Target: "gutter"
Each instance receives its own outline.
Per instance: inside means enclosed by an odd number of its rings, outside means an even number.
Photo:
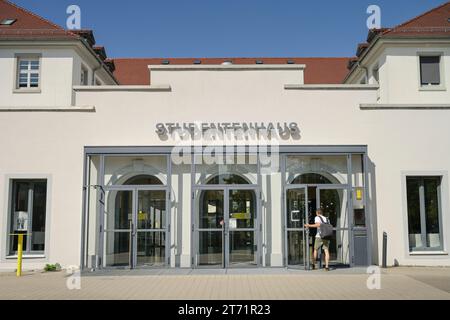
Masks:
[[[345,78],[344,77],[343,83],[346,83],[347,81],[357,68],[360,67],[364,69],[365,69],[365,71],[367,79],[368,81],[368,69],[361,64],[361,62],[367,55],[379,40],[381,38],[381,34],[378,34],[372,41],[368,48],[367,48],[359,58],[357,62],[352,68]]]
[[[369,72],[367,67],[362,65],[360,62],[361,61],[357,61],[356,66],[361,68],[361,69],[365,70],[366,81],[368,84],[369,80]]]
[[[101,69],[102,68],[102,64],[99,64],[97,68],[93,69],[92,82],[90,83],[94,86],[96,85],[95,76],[97,71]]]
[[[93,48],[89,46],[86,41],[81,38],[78,40],[81,41],[81,42],[95,58],[99,64],[99,67],[94,70],[94,74],[95,76],[95,71],[97,71],[101,69],[102,68],[107,72],[114,81],[116,85],[120,85],[112,73],[107,67],[104,63],[97,55],[93,49]]]

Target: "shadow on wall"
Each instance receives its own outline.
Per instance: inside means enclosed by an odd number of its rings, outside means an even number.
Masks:
[[[184,188],[183,181],[183,175],[178,173],[178,193],[177,197],[172,197],[178,199],[176,202],[175,200],[170,204],[175,208],[175,212],[174,216],[176,220],[176,224],[174,223],[177,229],[174,233],[176,234],[175,253],[175,267],[181,267],[181,259],[182,251],[181,253],[182,245],[182,239],[183,211],[182,207],[183,199],[183,192]]]
[[[265,200],[263,205],[265,213],[266,221],[265,220],[266,225],[265,230],[266,230],[265,243],[264,242],[261,247],[266,248],[265,265],[270,267],[271,263],[272,241],[271,231],[272,219],[271,209],[272,201],[272,193],[270,192],[266,192],[266,200]],[[267,184],[266,189],[267,190],[272,190],[271,187],[271,181],[270,179],[266,179]],[[284,236],[283,238],[283,247],[284,245]]]
[[[372,162],[370,158],[368,158],[368,172],[370,176],[370,191],[369,196],[370,218],[371,238],[370,240],[372,248],[372,264],[380,265],[379,257],[380,257],[379,251],[378,238],[378,226],[377,201],[376,194],[377,196],[376,187],[376,165]]]

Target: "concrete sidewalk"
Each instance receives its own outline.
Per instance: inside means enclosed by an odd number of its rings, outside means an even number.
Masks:
[[[450,268],[394,268],[385,270],[381,274],[381,290],[368,290],[367,285],[368,276],[363,269],[345,269],[332,271],[327,273],[322,270],[307,272],[299,270],[277,269],[206,270],[175,269],[161,270],[118,270],[82,274],[80,280],[81,290],[69,290],[66,283],[72,279],[65,272],[49,273],[35,272],[26,274],[21,278],[17,278],[12,273],[0,273],[0,299],[90,299],[116,299],[120,300],[124,299],[205,300],[262,300],[345,299],[450,299]]]

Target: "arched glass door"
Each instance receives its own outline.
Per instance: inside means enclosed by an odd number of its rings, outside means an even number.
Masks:
[[[122,186],[109,187],[106,193],[105,216],[106,223],[105,238],[105,267],[158,267],[167,264],[168,233],[167,192],[159,179],[153,176],[145,175],[131,177]]]
[[[217,267],[222,268],[258,266],[258,215],[257,188],[248,184],[246,180],[236,175],[226,175],[213,177],[207,186],[198,187],[195,193],[194,237],[195,241],[195,256],[194,267]]]
[[[313,255],[314,241],[315,243],[317,229],[306,229],[302,226],[306,223],[314,224],[317,209],[321,208],[325,216],[329,218],[334,228],[334,235],[330,244],[330,265],[350,265],[350,249],[348,205],[348,185],[333,184],[331,180],[322,174],[314,173],[306,173],[297,176],[286,188],[285,215],[285,240],[286,246],[285,250],[286,260],[286,265],[296,267],[300,267],[309,269]]]

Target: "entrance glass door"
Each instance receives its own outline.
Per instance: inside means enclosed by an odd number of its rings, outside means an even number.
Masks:
[[[106,199],[108,199],[105,210],[106,220],[106,227],[105,234],[106,240],[105,247],[105,265],[108,267],[128,267],[132,266],[133,229],[134,229],[133,213],[135,210],[135,206],[133,194],[133,190],[122,190],[118,191],[108,191],[106,194]]]
[[[309,268],[309,233],[308,229],[305,230],[304,226],[308,220],[308,198],[307,187],[295,187],[286,189],[286,208],[285,221],[286,225],[285,230],[286,252],[285,257],[287,258],[286,265],[296,267]]]
[[[350,265],[350,246],[351,242],[349,236],[350,236],[348,222],[349,224],[348,192],[345,186],[338,188],[331,186],[321,186],[317,188],[316,193],[317,204],[322,208],[324,216],[329,218],[334,230],[334,235],[330,243],[330,265],[339,266]]]
[[[136,229],[136,267],[148,267],[163,266],[166,262],[166,229],[167,225],[166,196],[166,192],[162,190],[137,190],[137,206]]]
[[[223,268],[256,266],[258,261],[257,202],[256,191],[253,189],[237,189],[225,187],[221,188],[198,190],[196,204],[195,231],[196,247],[195,245],[196,257],[195,266],[202,267],[216,267]]]
[[[145,267],[155,267],[167,265],[167,244],[168,224],[166,191],[156,189],[134,188],[129,190],[111,190],[107,191],[105,199],[105,217],[106,221],[105,238],[105,267],[124,267],[128,268]]]
[[[228,190],[229,203],[228,208],[228,222],[225,227],[228,238],[228,267],[257,266],[257,234],[256,229],[257,225],[256,220],[256,195],[254,190],[234,190]]]
[[[225,205],[224,196],[225,194],[223,190],[202,190],[200,193],[197,227],[198,241],[198,251],[197,255],[198,259],[197,264],[200,266],[209,266],[224,267],[224,228],[225,224],[224,215],[225,210],[224,205]]]

